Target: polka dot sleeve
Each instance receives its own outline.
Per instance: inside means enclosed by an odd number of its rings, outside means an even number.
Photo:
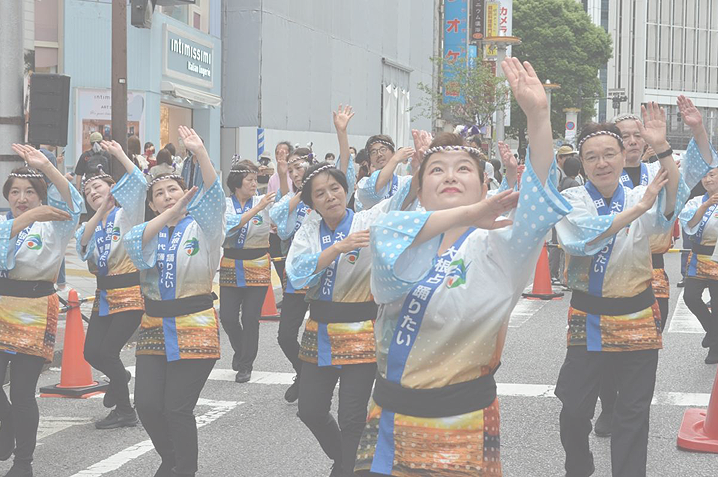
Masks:
[[[348,191],[346,201],[347,199],[347,206],[351,198],[351,191],[355,191],[356,177],[356,171],[354,159],[350,157],[348,164],[346,175],[348,186]]]
[[[611,227],[613,220],[613,216],[599,216],[596,208],[590,201],[590,197],[583,187],[567,189],[563,194],[572,207],[571,212],[562,220],[556,226],[559,242],[567,253],[574,256],[590,256],[595,254],[599,251],[610,241],[610,237],[603,240],[591,246],[586,245],[598,237]]]
[[[224,194],[218,177],[209,189],[204,190],[204,183],[201,184],[195,196],[188,207],[188,212],[195,220],[206,236],[212,238],[212,242],[222,242],[225,234],[225,216],[226,204]]]
[[[9,220],[0,220],[0,270],[10,270],[14,265],[15,241],[11,235],[12,226],[14,221],[13,219]]]
[[[321,250],[319,239],[318,221],[303,222],[303,224],[294,236],[286,261],[286,271],[288,278],[295,289],[299,290],[307,286],[311,287],[317,284],[321,275],[321,271],[315,274]]]
[[[231,197],[227,197],[225,201],[225,211],[226,231],[225,238],[229,238],[235,236],[239,233],[239,225],[241,221],[242,214],[237,214],[234,207]]]
[[[709,170],[718,166],[718,154],[712,145],[710,147],[712,156],[710,166],[706,163],[705,159],[700,152],[694,138],[692,138],[684,155],[681,164],[681,171],[687,186],[690,190],[698,184],[698,183]]]
[[[680,175],[674,210],[669,217],[666,217],[665,209],[666,203],[666,194],[665,187],[661,190],[653,207],[638,219],[641,226],[649,235],[666,233],[671,231],[675,220],[680,214],[690,195],[690,190],[685,182],[682,174]],[[635,199],[635,203],[638,203],[645,193],[647,186],[639,186],[630,191],[631,194],[641,194]]]
[[[387,183],[383,189],[377,194],[376,189],[376,185],[380,172],[381,171],[377,170],[367,178],[361,180],[356,191],[356,196],[361,202],[364,208],[368,209],[379,203],[386,194],[391,186],[391,182]]]
[[[81,238],[84,233],[87,224],[83,223],[80,227],[75,233],[76,246],[76,250],[78,255],[82,261],[87,261],[92,255],[96,247],[96,243],[94,237],[91,238],[86,247],[83,248],[81,245]]]
[[[276,224],[278,236],[283,240],[288,240],[292,237],[297,221],[297,208],[290,213],[289,210],[289,202],[293,195],[291,193],[286,195],[276,202],[269,210],[269,214],[272,221]]]
[[[145,270],[154,267],[156,263],[156,256],[158,245],[158,236],[153,237],[143,248],[142,241],[143,234],[148,222],[146,222],[133,227],[123,238],[123,243],[130,258],[138,270]]]
[[[48,204],[51,206],[69,213],[71,217],[71,220],[61,221],[53,221],[48,223],[51,229],[51,233],[56,234],[56,242],[60,243],[71,238],[79,222],[82,211],[83,198],[74,186],[70,185],[69,189],[72,197],[72,204],[67,204],[63,199],[56,187],[53,183],[48,189]]]
[[[431,266],[440,242],[441,235],[416,247],[410,247],[430,216],[431,212],[407,212],[395,211],[379,215],[374,225],[370,226],[371,234],[370,244],[372,255],[372,264],[371,287],[376,302],[380,304],[390,303],[398,299],[409,291],[413,285],[423,277]]]
[[[112,187],[112,194],[123,209],[130,223],[134,225],[142,222],[144,217],[148,183],[139,169],[135,166],[132,173],[125,173],[119,181]]]
[[[693,227],[692,228],[688,227],[688,223],[694,216],[698,210],[698,206],[699,207],[703,201],[703,196],[698,196],[688,201],[679,216],[679,220],[682,228],[684,232],[688,235],[695,235],[697,232],[700,225],[700,222]]]

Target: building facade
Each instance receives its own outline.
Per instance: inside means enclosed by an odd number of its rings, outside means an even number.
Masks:
[[[609,119],[618,113],[639,113],[642,102],[656,101],[666,109],[668,124],[668,139],[674,149],[681,150],[686,148],[691,137],[690,129],[682,122],[676,104],[676,98],[680,93],[690,97],[703,113],[705,126],[713,143],[718,143],[718,3],[714,0],[581,0],[595,24],[602,26],[612,35],[614,46],[614,55],[600,75],[608,96],[599,103],[599,120]],[[617,111],[613,107],[612,94],[625,95],[627,99]]]
[[[229,166],[233,153],[255,161],[264,148],[273,158],[275,143],[285,140],[304,145],[312,141],[314,150],[322,159],[327,152],[339,153],[331,113],[341,104],[352,104],[356,114],[350,125],[350,143],[359,150],[371,134],[391,134],[398,146],[412,146],[410,128],[431,129],[431,121],[408,110],[420,99],[417,82],[432,83],[432,57],[436,52],[435,33],[439,1],[431,0],[385,0],[347,1],[305,0],[300,1],[262,0],[231,1],[223,0],[223,65],[222,152],[223,170]]]

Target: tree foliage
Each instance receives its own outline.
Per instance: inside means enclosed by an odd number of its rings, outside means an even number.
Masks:
[[[420,102],[415,106],[419,111],[419,115],[431,119],[441,118],[455,124],[484,126],[491,125],[493,113],[500,108],[505,108],[508,103],[508,87],[503,79],[496,78],[495,73],[491,66],[478,61],[472,66],[460,61],[452,62],[438,58],[431,59],[440,66],[441,73],[440,82],[442,86],[438,92],[432,86],[420,82],[417,86],[424,94]],[[457,101],[444,103],[444,90],[450,91],[454,95],[463,97],[463,102]]]
[[[560,85],[560,89],[554,89],[551,98],[551,122],[555,137],[562,137],[565,130],[565,117],[564,108],[580,108],[582,121],[586,122],[595,115],[595,100],[605,96],[597,73],[612,56],[613,47],[610,35],[601,27],[594,25],[580,3],[575,0],[513,0],[513,34],[522,39],[522,44],[513,48],[512,55],[522,60],[530,61],[543,83],[547,80]],[[522,140],[526,127],[526,118],[513,100],[510,133]]]

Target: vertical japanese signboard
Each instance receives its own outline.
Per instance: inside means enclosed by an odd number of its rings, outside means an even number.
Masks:
[[[445,63],[467,62],[467,29],[468,17],[467,6],[468,0],[444,0],[444,20],[443,24],[444,46],[443,54]],[[458,82],[453,80],[453,75],[450,70],[444,69],[444,103],[457,102],[463,102]]]
[[[499,18],[500,2],[496,1],[486,1],[485,18],[485,37],[494,37],[499,36]],[[497,54],[497,49],[495,45],[485,45],[485,58],[496,58]]]
[[[477,42],[483,39],[484,35],[484,6],[485,0],[471,0],[471,21],[471,38],[472,42]]]

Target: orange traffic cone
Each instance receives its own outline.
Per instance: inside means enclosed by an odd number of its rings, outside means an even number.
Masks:
[[[678,434],[677,443],[678,447],[687,450],[715,453],[718,453],[718,373],[717,373],[707,410],[692,408],[685,411],[682,423]]]
[[[262,308],[261,314],[261,318],[267,320],[275,320],[279,318],[279,314],[276,306],[275,297],[273,291],[273,286],[270,284],[268,287],[264,302]]]
[[[68,306],[61,371],[61,382],[57,385],[40,388],[41,397],[55,397],[86,398],[106,391],[109,384],[100,384],[92,379],[92,369],[83,357],[85,338],[77,292],[72,288],[68,295]]]
[[[564,296],[563,292],[556,293],[552,290],[548,256],[546,244],[544,243],[536,266],[532,292],[522,294],[525,298],[548,300],[558,299]]]

